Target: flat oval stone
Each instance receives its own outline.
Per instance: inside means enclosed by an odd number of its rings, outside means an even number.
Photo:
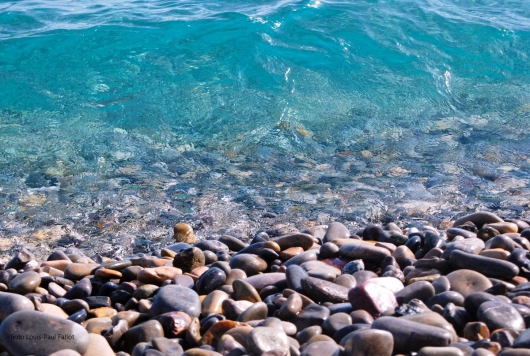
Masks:
[[[389,332],[385,330],[367,329],[363,329],[354,332],[348,335],[345,344],[345,354],[352,356],[363,356],[367,355],[372,356],[391,356],[394,345],[393,335]]]
[[[418,281],[420,282],[413,283],[396,292],[395,294],[396,300],[399,304],[405,304],[414,299],[418,299],[426,303],[429,299],[435,295],[435,290],[432,284],[426,281]]]
[[[472,270],[465,269],[461,269],[450,273],[447,277],[450,283],[450,290],[455,291],[461,294],[465,298],[470,294],[476,292],[482,292],[489,288],[493,285],[491,281],[486,277],[480,273]]]
[[[207,250],[211,251],[215,253],[228,253],[229,249],[227,245],[226,246],[223,242],[216,240],[203,240],[195,244],[195,248],[196,247],[204,251]]]
[[[492,228],[498,231],[502,234],[512,233],[516,233],[518,232],[518,228],[517,224],[503,221],[504,222],[490,223],[485,225],[482,227],[487,227]]]
[[[324,234],[323,241],[326,242],[330,242],[335,239],[346,239],[350,237],[350,232],[346,226],[339,222],[332,222],[332,223],[328,225],[328,228],[325,235]]]
[[[35,311],[18,311],[6,318],[0,325],[0,339],[2,343],[11,354],[16,355],[26,355],[45,356],[64,349],[72,349],[83,355],[88,348],[89,338],[88,332],[80,325],[68,320]]]
[[[321,356],[319,355],[339,356],[342,354],[339,346],[335,342],[327,341],[313,341],[306,346],[303,350],[300,356]]]
[[[494,214],[489,212],[476,212],[462,217],[456,220],[453,224],[454,227],[460,226],[465,224],[466,222],[470,221],[480,229],[484,224],[500,222],[504,222],[501,218]]]
[[[341,274],[341,270],[338,268],[321,261],[309,261],[299,265],[311,276],[316,277],[316,275],[312,275],[314,271],[317,274],[321,277],[329,277],[324,279],[334,280]]]
[[[255,355],[262,355],[269,351],[278,350],[281,355],[288,355],[289,351],[290,343],[288,338],[284,331],[275,328],[265,327],[257,327],[249,333],[246,341],[247,349],[249,352]]]
[[[153,303],[149,311],[150,315],[154,316],[173,311],[181,311],[186,313],[192,317],[199,317],[201,310],[201,303],[198,294],[191,289],[185,287],[174,285],[166,285],[159,290],[153,301]]]
[[[122,337],[123,343],[123,348],[125,352],[131,353],[134,348],[138,343],[143,342],[149,342],[155,338],[164,337],[163,326],[156,320],[150,320],[145,322],[131,328],[124,333]]]
[[[267,274],[262,274],[249,277],[243,280],[252,285],[257,291],[261,291],[264,287],[278,283],[283,281],[287,278],[285,273],[265,273]]]
[[[21,295],[3,292],[0,292],[0,323],[6,318],[10,315],[18,311],[31,311],[35,310],[35,306],[30,299]]]
[[[450,255],[450,264],[456,268],[465,269],[470,269],[478,272],[488,277],[503,279],[508,280],[518,275],[519,273],[519,267],[510,262],[467,253],[455,249]]]
[[[446,233],[449,238],[452,239],[457,236],[461,236],[465,239],[474,238],[476,238],[476,232],[469,231],[461,228],[453,228],[446,229]]]
[[[280,246],[281,250],[285,250],[292,247],[300,247],[306,250],[310,249],[314,243],[314,238],[312,235],[298,232],[294,232],[296,233],[292,233],[278,237],[272,240]]]
[[[443,316],[435,312],[428,311],[426,312],[416,314],[399,317],[402,319],[411,321],[440,328],[447,330],[453,337],[453,342],[458,341],[458,336],[452,324],[447,321]]]
[[[452,334],[444,329],[407,320],[402,318],[390,317],[385,317],[377,318],[372,325],[372,329],[385,330],[392,334],[394,341],[393,353],[408,353],[419,350],[426,346],[449,346],[452,340]]]
[[[294,257],[293,257],[283,264],[287,267],[293,265],[300,265],[304,263],[305,262],[317,260],[318,257],[317,254],[318,251],[314,249],[310,249]]]
[[[26,272],[17,274],[9,283],[9,290],[13,293],[22,294],[26,294],[34,292],[36,288],[40,285],[41,281],[41,277],[37,272],[31,271]]]
[[[306,295],[312,299],[317,302],[322,302],[340,303],[348,301],[348,293],[349,289],[340,285],[331,282],[316,278],[311,277],[307,276],[301,280],[301,284],[302,288]]]
[[[230,267],[240,269],[244,271],[248,276],[252,276],[265,271],[267,268],[267,262],[255,255],[249,254],[239,254],[232,257],[230,261]]]
[[[487,325],[491,332],[502,328],[511,330],[518,332],[522,331],[526,326],[522,317],[514,307],[507,303],[500,301],[486,301],[479,306],[477,313],[477,317],[479,321],[483,322]]]
[[[226,279],[226,275],[224,271],[217,267],[213,267],[201,275],[196,285],[197,292],[201,295],[205,295],[215,290],[219,287],[225,284]]]
[[[374,261],[380,263],[386,257],[391,255],[390,251],[384,248],[376,246],[366,242],[360,241],[362,243],[350,243],[346,244],[339,248],[339,254],[344,257],[351,259],[361,259],[367,261]]]
[[[91,263],[90,264],[80,263],[70,263],[65,269],[64,273],[64,277],[73,281],[81,280],[83,278],[94,273],[96,268],[100,267],[100,265]]]
[[[222,235],[218,240],[227,246],[231,250],[236,252],[241,250],[248,246],[247,245],[239,239],[235,237],[228,235]]]

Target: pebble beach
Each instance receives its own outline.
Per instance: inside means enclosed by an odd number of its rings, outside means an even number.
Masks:
[[[173,241],[152,252],[112,258],[96,255],[88,256],[79,248],[58,248],[42,258],[23,248],[0,264],[0,355],[81,355],[85,356],[196,355],[281,355],[388,356],[392,355],[447,356],[520,356],[530,355],[530,220],[525,218],[509,219],[490,212],[480,211],[459,216],[436,227],[422,222],[370,224],[354,231],[337,221],[289,232],[280,229],[259,231],[247,242],[228,234],[214,239],[200,239],[188,223],[177,223],[173,229]]]
[[[26,1],[0,0],[0,356],[183,356],[530,356],[530,84],[530,2],[514,0],[356,0],[160,0]]]

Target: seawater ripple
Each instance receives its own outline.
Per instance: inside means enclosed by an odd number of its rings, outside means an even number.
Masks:
[[[149,236],[155,241],[164,236],[173,221],[192,220],[205,237],[224,227],[236,235],[247,236],[264,222],[271,225],[281,221],[323,223],[335,218],[355,222],[413,216],[420,219],[434,212],[437,219],[449,218],[461,211],[479,208],[501,209],[505,216],[525,214],[529,194],[530,148],[525,130],[530,124],[530,3],[510,0],[302,1],[89,1],[0,1],[0,193],[1,237],[12,238],[22,233],[34,236],[54,236],[52,226],[60,225],[74,237],[60,243],[89,244],[81,235],[112,239],[122,235]]]

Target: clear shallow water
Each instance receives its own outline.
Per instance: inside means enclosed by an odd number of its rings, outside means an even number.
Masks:
[[[529,201],[530,128],[530,4],[519,1],[432,0],[428,1],[148,1],[62,2],[50,1],[0,2],[0,228],[4,249],[29,239],[38,247],[72,244],[102,252],[119,242],[131,249],[145,249],[149,241],[162,241],[175,221],[190,221],[202,237],[228,232],[242,237],[281,222],[297,226],[339,220],[355,225],[369,220],[436,217],[438,222],[468,209],[496,209],[506,216],[524,214]]]

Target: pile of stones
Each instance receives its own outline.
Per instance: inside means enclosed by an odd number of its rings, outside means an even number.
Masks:
[[[22,249],[0,269],[0,355],[82,355],[86,356],[269,355],[345,355],[491,356],[530,356],[530,220],[504,220],[489,212],[476,212],[448,224],[445,230],[413,224],[400,228],[393,222],[385,226],[370,225],[353,234],[339,221],[274,237],[276,231],[260,232],[247,244],[232,236],[223,236],[217,240],[197,240],[191,227],[185,223],[175,226],[175,243],[149,256],[139,255],[124,259],[89,258],[75,248],[53,251],[46,261],[37,261],[29,250]]]

